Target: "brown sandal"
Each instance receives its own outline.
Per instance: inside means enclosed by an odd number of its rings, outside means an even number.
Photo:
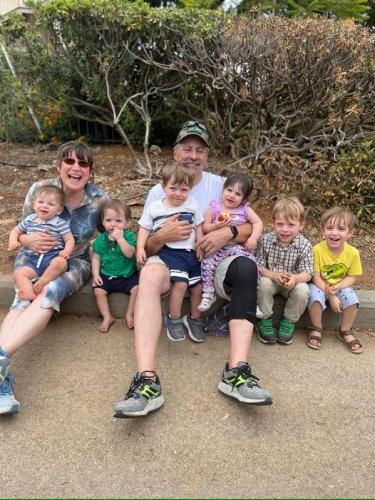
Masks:
[[[316,350],[320,350],[321,348],[322,340],[321,335],[319,336],[312,334],[313,331],[321,333],[322,331],[322,327],[319,327],[311,325],[308,328],[309,331],[306,344],[312,349]],[[314,344],[311,343],[311,339],[316,341],[320,343],[318,345]]]
[[[347,348],[350,352],[355,354],[359,354],[363,352],[362,345],[359,341],[354,335],[352,331],[352,330],[347,331],[343,331],[339,329],[337,334],[337,338],[344,343]],[[354,336],[354,340],[349,341],[344,338],[349,336]],[[353,349],[354,346],[359,346],[358,349]]]

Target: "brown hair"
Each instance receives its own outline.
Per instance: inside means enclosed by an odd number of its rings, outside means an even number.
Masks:
[[[105,211],[109,209],[112,209],[118,213],[123,213],[124,217],[128,222],[131,216],[131,210],[129,206],[125,203],[124,203],[117,199],[113,199],[115,200],[106,200],[102,203],[101,210],[101,220],[103,221],[105,215]]]
[[[57,186],[49,184],[48,184],[39,188],[36,192],[34,196],[34,202],[35,202],[37,198],[44,194],[48,195],[49,194],[54,195],[59,203],[60,207],[63,207],[65,202],[65,196],[62,190],[62,189]]]
[[[70,157],[74,153],[77,159],[85,161],[89,163],[91,170],[94,162],[92,150],[86,143],[73,141],[69,141],[61,145],[59,149],[58,156],[58,161],[60,165],[65,158]]]
[[[305,211],[303,206],[297,197],[292,196],[288,197],[284,197],[278,200],[274,206],[272,212],[272,217],[274,221],[277,215],[282,215],[288,219],[294,220],[305,221]]]
[[[321,223],[323,228],[329,221],[341,223],[346,225],[351,232],[355,226],[356,220],[354,216],[347,208],[338,206],[329,209],[324,212],[321,217]]]
[[[248,200],[253,188],[253,183],[251,179],[248,175],[244,174],[233,174],[226,179],[223,186],[223,190],[228,187],[232,187],[239,183],[239,185],[243,195],[241,204]]]
[[[192,188],[194,181],[194,172],[188,167],[178,162],[173,162],[164,167],[161,174],[162,180],[162,185],[164,186],[171,180],[173,180],[175,184],[179,185],[184,184]]]

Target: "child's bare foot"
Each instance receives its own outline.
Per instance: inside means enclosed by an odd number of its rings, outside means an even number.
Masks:
[[[115,319],[112,316],[103,318],[102,323],[98,326],[98,330],[102,333],[107,333],[110,328],[115,321]]]
[[[18,297],[22,300],[28,300],[33,301],[37,296],[32,286],[31,288],[26,290],[24,289],[18,289],[17,293]]]
[[[36,294],[39,295],[42,291],[44,287],[47,283],[48,282],[44,282],[40,279],[33,284],[33,288]]]
[[[129,329],[133,329],[134,327],[134,316],[132,314],[128,313],[126,313],[125,318],[124,318]]]

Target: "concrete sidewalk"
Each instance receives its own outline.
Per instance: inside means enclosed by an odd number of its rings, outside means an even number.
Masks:
[[[228,350],[228,339],[210,337],[201,345],[188,341],[172,343],[162,334],[158,352],[158,369],[166,401],[164,408],[144,419],[113,419],[112,412],[113,403],[122,398],[134,372],[133,335],[118,320],[107,335],[97,333],[98,318],[64,315],[50,323],[43,335],[17,352],[12,361],[12,370],[16,378],[15,394],[23,406],[20,415],[0,418],[0,498],[40,497],[82,498],[156,497],[238,497],[373,498],[375,489],[374,469],[375,409],[374,389],[375,343],[369,332],[359,334],[365,352],[354,356],[328,330],[324,336],[322,351],[314,351],[305,347],[305,333],[298,330],[292,346],[266,346],[253,338],[251,360],[254,373],[261,378],[260,384],[273,394],[274,404],[268,407],[245,406],[217,392],[217,385]],[[0,320],[6,313],[6,308],[0,308]]]

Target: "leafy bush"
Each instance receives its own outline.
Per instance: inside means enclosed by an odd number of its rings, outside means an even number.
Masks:
[[[366,223],[375,223],[375,140],[368,140],[341,151],[335,163],[323,157],[313,162],[305,162],[278,152],[268,156],[261,162],[249,167],[250,173],[258,179],[267,196],[275,196],[281,193],[297,195],[313,216],[319,216],[325,209],[338,205],[346,206],[353,212],[359,221]]]

